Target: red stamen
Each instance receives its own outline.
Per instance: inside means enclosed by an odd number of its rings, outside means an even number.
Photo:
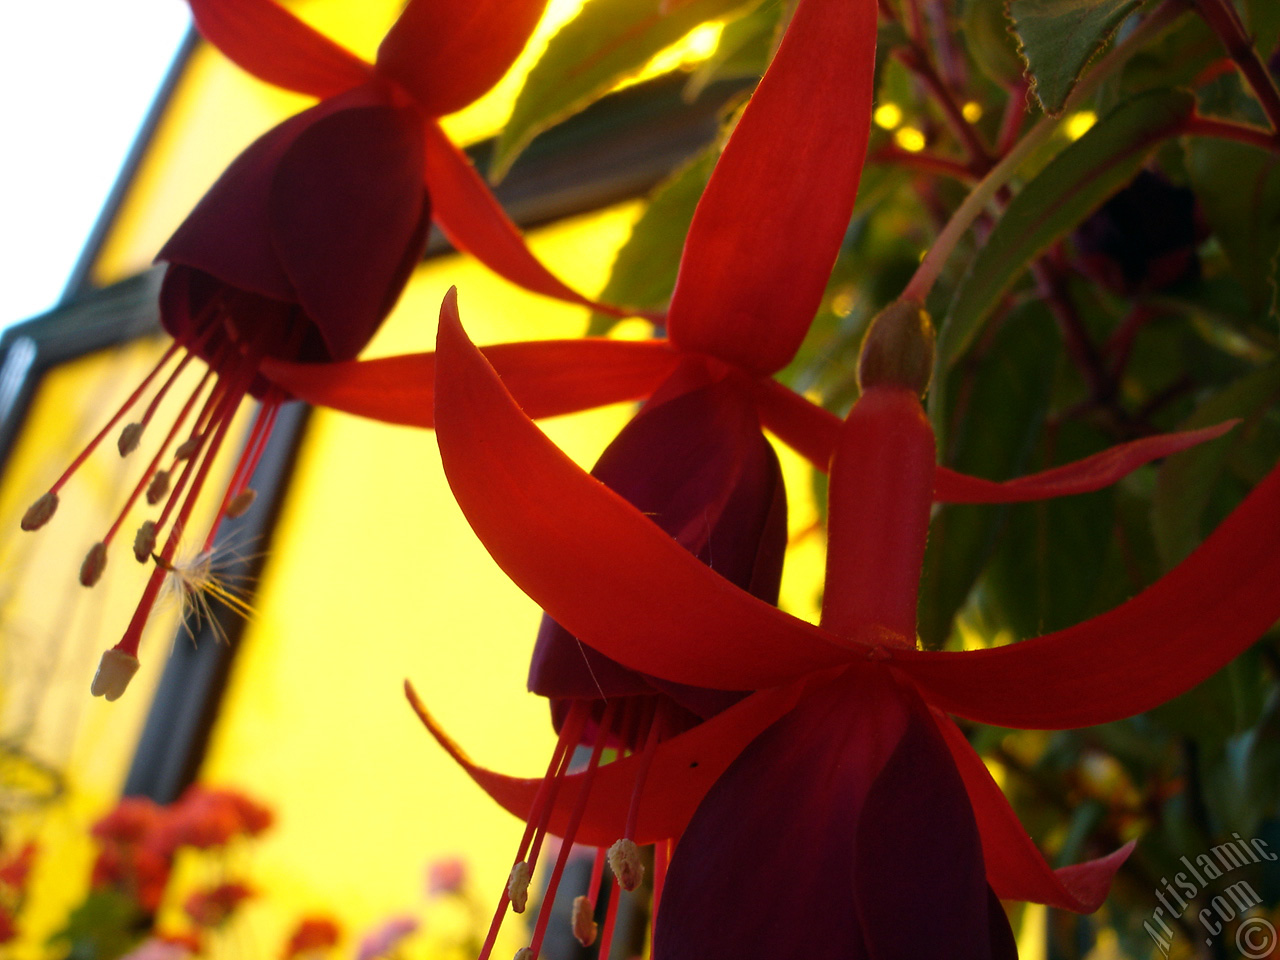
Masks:
[[[212,375],[211,369],[206,372],[179,412],[156,453],[102,541],[105,544],[110,544],[139,497],[149,486],[166,451],[177,435]]]
[[[596,770],[615,715],[618,701],[609,701],[605,709],[588,764],[584,772],[581,790],[563,835],[561,847],[540,910],[530,948],[534,956],[538,955],[551,914],[556,892],[573,845],[573,838],[585,812]]]
[[[202,553],[211,550],[222,522],[228,516],[231,503],[244,492],[265,450],[283,400],[282,391],[273,386],[260,406],[236,467],[224,493],[223,498],[202,548]]]
[[[534,797],[514,862],[529,862],[531,870],[536,863],[537,849],[529,856],[531,845],[536,838],[538,849],[557,796],[562,778],[567,770],[573,751],[581,736],[589,711],[587,701],[574,701],[563,724],[546,773]],[[505,884],[478,959],[488,960],[511,899]]]
[[[598,955],[598,960],[608,960],[611,948],[618,909],[620,894],[620,886],[616,883],[611,883],[610,888],[609,900],[606,910],[605,922],[600,937],[600,945]]]
[[[169,346],[153,368],[144,378],[102,429],[98,433],[50,488],[50,492],[56,493],[133,406],[168,362],[181,347],[175,342]]]

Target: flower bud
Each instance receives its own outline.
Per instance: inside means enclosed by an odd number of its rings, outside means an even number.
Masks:
[[[880,386],[907,388],[920,395],[925,393],[931,379],[935,353],[935,334],[929,315],[920,304],[905,300],[899,300],[890,304],[874,318],[864,339],[859,360],[858,379],[861,391]]]

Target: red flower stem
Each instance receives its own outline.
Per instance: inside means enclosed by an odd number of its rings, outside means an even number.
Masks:
[[[894,145],[890,144],[877,149],[869,158],[869,162],[912,168],[925,172],[943,175],[964,182],[973,183],[977,178],[969,167],[958,161],[931,153],[908,151]]]
[[[197,467],[207,439],[207,433],[204,429],[209,423],[217,422],[216,418],[226,407],[226,399],[230,391],[223,379],[219,378],[202,408],[197,420],[197,431],[192,435],[199,438],[196,450],[187,458],[161,513],[155,522],[156,531],[162,529],[178,504],[187,485]]]
[[[52,494],[58,492],[80,466],[119,422],[138,400],[167,363],[180,348],[177,343],[172,343],[152,369],[124,402],[103,428],[90,441],[49,489]]]
[[[1048,257],[1042,257],[1031,266],[1032,274],[1055,319],[1070,358],[1089,387],[1091,400],[1099,406],[1111,409],[1118,387],[1108,373],[1102,358],[1069,297],[1065,278]]]
[[[1141,22],[1128,36],[1109,51],[1080,81],[1067,99],[1060,116],[1043,118],[991,169],[960,205],[932,245],[903,292],[902,299],[924,303],[943,268],[958,244],[991,201],[1017,172],[1023,162],[1052,136],[1064,118],[1080,108],[1092,95],[1102,81],[1112,75],[1151,40],[1187,11],[1189,0],[1167,0]]]
[[[200,461],[189,492],[175,518],[160,557],[167,564],[171,564],[191,515],[213,465],[235,417],[236,412],[256,374],[261,354],[255,350],[244,358],[240,367],[232,379],[214,416],[217,427],[209,441],[201,444],[202,450],[192,458]],[[167,504],[164,512],[168,511],[176,499],[176,493]],[[157,522],[157,530],[163,525]]]
[[[1274,152],[1280,152],[1280,133],[1268,131],[1255,126],[1193,115],[1184,124],[1182,131],[1186,135],[1210,137],[1235,141],[1251,145]]]
[[[1026,97],[1027,93],[1027,84],[1022,81],[1007,88],[1009,94],[997,139],[997,154],[1002,156],[1008,153],[1017,143],[1027,111]]]
[[[948,124],[965,149],[969,157],[971,174],[978,176],[986,173],[994,164],[993,158],[974,127],[965,117],[951,90],[938,74],[924,49],[917,42],[896,51],[899,60],[918,76],[937,102]]]
[[[579,741],[590,711],[586,701],[575,701],[563,726],[548,774],[535,797],[516,859],[528,862],[531,872],[536,864],[563,778],[568,771],[574,750]]]
[[[603,877],[604,868],[607,858],[607,852],[605,848],[598,846],[593,862],[592,872],[587,891],[587,897],[593,911],[597,905],[598,893]]]
[[[579,795],[563,834],[561,846],[541,906],[530,947],[535,958],[539,953],[563,872],[573,846],[573,838],[585,812],[596,770],[598,769],[602,752],[614,719],[619,701],[615,699],[609,702],[605,708],[589,761],[584,772]]]
[[[1264,63],[1233,4],[1227,0],[1196,0],[1196,7],[1201,16],[1221,39],[1228,53],[1234,61],[1258,99],[1274,130],[1280,133],[1280,89]]]
[[[925,23],[919,0],[905,0],[908,17],[907,29],[910,40],[915,44],[920,44],[925,36]]]
[[[273,386],[260,406],[233,475],[226,487],[220,505],[206,537],[202,552],[211,550],[231,500],[245,488],[264,452],[281,405],[281,390]]]
[[[193,358],[193,354],[188,351],[182,358],[163,383],[147,406],[138,422],[142,426],[149,424],[159,406],[173,384],[182,373]]]
[[[546,773],[534,797],[513,865],[525,860],[536,834],[545,831],[545,825],[555,801],[561,779],[566,770],[572,747],[580,737],[587,713],[584,703],[576,700],[571,706],[568,717],[562,727]],[[477,960],[487,960],[492,951],[510,900],[509,888],[505,883],[490,926]]]
[[[645,743],[642,750],[630,804],[623,832],[623,838],[634,838],[641,798],[657,747],[662,738],[664,718],[660,711],[651,720]]]
[[[153,478],[166,451],[176,437],[212,375],[211,367],[206,372],[184,404],[157,451],[102,541],[105,545],[110,543],[123,524],[134,504]]]
[[[605,920],[599,940],[600,945],[597,960],[608,960],[610,954],[618,910],[618,904],[620,896],[620,886],[616,881],[610,884],[609,900],[606,910]]]

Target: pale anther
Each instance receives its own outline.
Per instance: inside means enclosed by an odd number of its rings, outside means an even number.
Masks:
[[[91,695],[104,697],[107,701],[114,701],[121,696],[139,667],[138,658],[115,648],[104,651],[91,685]]]
[[[575,937],[583,947],[590,947],[596,940],[598,933],[598,925],[593,918],[594,909],[588,897],[580,895],[574,899],[572,910],[572,930]]]
[[[507,888],[513,911],[517,913],[523,913],[527,905],[528,895],[528,889],[531,877],[531,870],[528,864],[522,860],[512,866],[508,881]]]
[[[632,840],[624,838],[615,842],[607,852],[608,863],[620,887],[627,891],[634,891],[643,880],[645,870],[637,844]]]

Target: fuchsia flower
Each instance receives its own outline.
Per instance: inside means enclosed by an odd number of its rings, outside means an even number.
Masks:
[[[240,515],[253,500],[247,485],[289,388],[271,379],[269,360],[327,364],[354,359],[386,317],[423,251],[432,218],[454,242],[506,277],[539,293],[586,303],[536,261],[466,158],[444,135],[436,119],[472,102],[497,82],[520,52],[541,15],[546,0],[478,0],[466,3],[412,0],[384,39],[375,63],[366,63],[309,27],[271,0],[190,0],[201,33],[239,66],[268,83],[318,98],[321,102],[263,135],[233,162],[159,253],[168,266],[161,294],[161,321],[176,342],[114,417],[23,519],[23,529],[38,529],[54,515],[60,489],[89,454],[174,362],[139,418],[124,427],[118,443],[122,456],[136,448],[161,399],[194,356],[210,368],[178,413],[114,523],[84,559],[80,581],[90,587],[102,576],[110,546],[139,497],[164,507],[136,533],[133,553],[156,567],[122,640],[104,655],[92,693],[116,699],[136,670],[139,639],[211,467],[243,398],[250,394],[263,402],[203,547],[207,554],[222,518]]]
[[[891,824],[905,792],[924,785],[946,803],[937,824],[954,848],[955,919],[975,917],[972,927],[939,926],[935,936],[970,935],[988,957],[1008,955],[1013,943],[987,883],[1004,896],[1029,896],[1077,910],[1096,908],[1122,855],[1054,875],[1022,834],[1004,801],[964,770],[983,806],[977,824],[966,789],[923,697],[884,667],[852,668],[868,651],[819,633],[827,660],[776,672],[756,621],[732,613],[741,595],[772,614],[785,535],[785,500],[762,423],[824,467],[842,429],[839,422],[768,379],[789,361],[807,330],[850,215],[869,119],[875,11],[872,5],[805,0],[717,166],[687,239],[666,342],[509,344],[484,349],[502,381],[464,341],[452,293],[443,306],[439,354],[347,364],[340,375],[317,384],[302,367],[279,372],[301,394],[342,409],[438,428],[454,495],[499,563],[548,611],[534,652],[530,689],[549,697],[560,738],[545,779],[528,782],[499,777],[472,764],[409,694],[433,733],[495,798],[529,822],[482,956],[488,957],[508,901],[518,912],[546,832],[598,847],[595,877],[575,911],[574,930],[585,943],[596,937],[594,894],[606,855],[624,889],[638,882],[636,841],[657,841],[655,889],[660,897],[670,842],[683,834],[704,794],[708,810],[747,802],[761,782],[778,782],[769,765],[796,749],[801,760],[814,751],[804,740],[832,724],[828,715],[853,694],[869,705],[832,728],[845,805],[839,829]],[[1150,459],[1219,434],[1214,431],[1144,440],[1032,478],[999,485],[936,468],[930,450],[903,496],[926,520],[931,499],[1014,501],[1097,489]],[[653,392],[650,401],[605,453],[589,478],[533,440],[525,419]],[[869,585],[854,603],[882,593],[896,597],[894,617],[871,633],[872,650],[914,635],[916,563],[900,558],[890,580],[881,563],[904,541],[897,502],[867,500],[885,536],[868,541],[859,576]],[[605,646],[593,636],[616,628],[617,611],[645,607],[644,626]],[[687,577],[695,567],[708,591],[693,605],[682,588],[671,594],[667,564]],[[620,562],[585,566],[568,530],[592,528],[591,548]],[[857,925],[809,949],[847,955],[868,931]],[[679,853],[670,874],[685,889],[716,890]],[[839,886],[839,878],[817,867],[811,877],[794,877],[798,897]],[[592,748],[586,771],[569,775],[569,757],[578,743]],[[789,927],[770,945],[771,952],[795,952],[797,932]],[[698,919],[718,943],[731,915]],[[712,942],[676,933],[693,957],[705,955]],[[863,880],[890,856],[868,844]],[[763,918],[790,915],[774,905],[749,903],[746,909]],[[550,912],[543,910],[527,951],[536,956]],[[1000,847],[985,872],[979,830]],[[770,942],[756,930],[734,945],[739,952]],[[759,820],[744,819],[743,840],[769,834]],[[549,881],[553,897],[570,844],[566,842]],[[629,652],[632,643],[650,649],[652,671]],[[606,747],[618,748],[626,759],[600,764]],[[837,853],[848,874],[853,839]],[[827,830],[825,811],[814,809],[810,824]],[[892,491],[903,480],[891,468],[882,479]],[[708,905],[701,894],[688,896],[694,914]],[[433,418],[422,416],[438,377]],[[811,776],[827,778],[827,764],[814,764]],[[761,657],[759,676],[741,669]],[[601,942],[609,943],[610,905]],[[736,910],[729,894],[716,907]]]
[[[913,643],[916,589],[935,475],[932,434],[914,391],[891,381],[870,384],[841,427],[831,470],[830,544],[822,626],[805,623],[748,594],[699,562],[640,512],[573,464],[536,430],[446,309],[441,328],[437,426],[446,471],[472,526],[507,574],[573,635],[627,668],[679,684],[758,692],[646,753],[544,782],[503,777],[475,765],[426,717],[434,733],[485,790],[519,816],[541,809],[546,830],[604,846],[632,821],[637,843],[680,839],[661,893],[657,938],[659,955],[705,956],[709,937],[738,955],[775,955],[782,940],[815,956],[933,956],[943,943],[973,943],[975,957],[1010,957],[1011,945],[990,894],[1084,911],[1096,909],[1128,848],[1100,860],[1051,872],[983,765],[946,713],[1004,726],[1054,730],[1110,722],[1150,708],[1190,688],[1244,649],[1280,616],[1280,555],[1273,532],[1280,527],[1280,470],[1273,471],[1193,554],[1165,577],[1120,607],[1072,628],[1004,647],[971,652],[923,652]],[[767,799],[779,777],[794,785],[784,806]],[[933,911],[941,883],[955,909]],[[901,953],[905,930],[920,937]],[[928,919],[912,907],[930,903]],[[845,926],[827,929],[837,912]]]

